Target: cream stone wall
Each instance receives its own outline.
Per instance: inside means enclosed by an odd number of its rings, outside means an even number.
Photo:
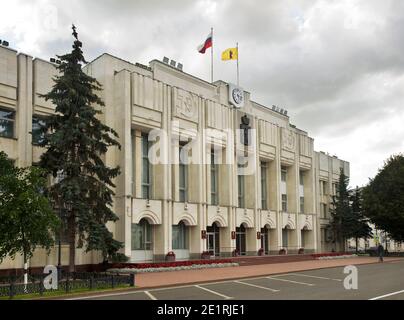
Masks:
[[[319,180],[329,181],[327,192],[331,193],[333,183],[337,182],[340,166],[349,176],[349,163],[314,151],[314,140],[305,132],[291,125],[288,117],[253,101],[249,92],[245,92],[245,107],[239,111],[229,104],[228,84],[220,80],[212,84],[153,59],[149,66],[134,64],[105,53],[84,67],[84,71],[98,80],[104,88],[99,94],[106,104],[100,119],[118,132],[121,149],[111,148],[103,159],[108,166],[120,166],[121,174],[116,180],[114,209],[119,218],[117,223],[107,225],[116,238],[124,243],[123,253],[133,261],[149,259],[163,260],[168,252],[173,250],[172,226],[184,221],[187,229],[187,249],[174,251],[183,259],[200,258],[201,253],[209,250],[208,239],[203,236],[215,223],[219,228],[219,253],[224,256],[230,256],[240,242],[236,232],[242,226],[246,228],[244,239],[245,255],[256,255],[267,235],[268,243],[264,244],[271,254],[277,254],[282,247],[292,254],[304,246],[307,251],[331,250],[321,235],[321,228],[327,226],[329,220],[320,218],[320,201],[330,201],[326,196],[319,197]],[[57,75],[55,65],[0,46],[0,108],[16,110],[15,135],[13,139],[0,138],[0,150],[4,151],[20,166],[28,166],[38,161],[43,150],[31,145],[32,115],[46,116],[54,111],[54,106],[37,96],[49,91],[52,86],[52,78]],[[148,134],[153,147],[159,146],[159,162],[151,164],[151,199],[142,199],[142,134]],[[132,225],[138,224],[145,219],[153,230],[152,250],[143,253],[132,249]],[[180,144],[195,140],[189,153],[190,162],[187,166],[188,202],[180,202],[179,184],[180,172],[178,151]],[[253,170],[244,177],[245,208],[238,208],[238,178],[236,161],[238,155],[248,155],[248,165]],[[218,166],[218,204],[212,204],[210,152],[213,147],[222,161]],[[244,115],[249,118],[254,144],[248,148],[238,144],[241,119]],[[261,208],[261,172],[260,165],[262,161],[267,163],[267,209]],[[78,262],[83,265],[100,262],[99,253],[85,254],[78,250]],[[34,266],[41,266],[54,259],[54,252],[49,257],[39,250],[30,263]],[[0,269],[21,268],[21,259],[8,260],[0,265]],[[281,187],[281,166],[287,167],[287,179],[284,191]],[[282,192],[286,192],[288,199],[287,212],[282,212]],[[286,249],[282,238],[283,229],[287,229],[288,244]],[[300,197],[304,197],[303,213],[300,204]],[[303,174],[304,184],[300,185],[299,176]],[[64,246],[63,259],[67,259]]]

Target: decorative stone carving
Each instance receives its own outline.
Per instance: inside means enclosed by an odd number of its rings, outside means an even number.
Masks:
[[[282,132],[282,147],[287,150],[293,151],[294,150],[296,145],[296,141],[295,134],[289,130],[283,129]]]
[[[198,121],[198,97],[189,92],[177,88],[174,98],[174,114],[176,117],[196,122]]]

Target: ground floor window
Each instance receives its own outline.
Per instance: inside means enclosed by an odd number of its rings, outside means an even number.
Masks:
[[[175,250],[185,250],[189,248],[188,241],[188,229],[184,222],[181,222],[177,225],[173,225],[172,228],[172,248]]]
[[[153,248],[152,242],[153,236],[153,230],[152,225],[146,220],[144,219],[139,222],[139,224],[132,224],[132,250],[152,250]]]

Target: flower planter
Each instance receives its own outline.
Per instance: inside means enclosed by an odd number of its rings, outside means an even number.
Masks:
[[[302,249],[299,249],[298,254],[304,254],[305,252],[304,248],[300,248]]]
[[[201,259],[205,260],[209,260],[211,259],[211,255],[210,252],[203,252],[201,255]]]
[[[263,250],[262,248],[258,250],[258,256],[264,256],[265,255],[264,248]]]
[[[206,263],[189,265],[179,266],[154,267],[142,268],[129,268],[131,267],[114,268],[108,269],[107,272],[121,274],[119,273],[131,274],[146,273],[165,272],[185,270],[196,270],[200,269],[219,268],[234,267],[238,267],[239,265],[238,263],[230,262],[226,262],[224,263]]]
[[[175,262],[176,258],[176,256],[174,252],[169,252],[166,256],[166,261],[169,262]]]
[[[282,249],[279,251],[279,255],[286,255],[287,253],[288,252],[284,249]]]
[[[238,250],[234,250],[232,253],[233,258],[234,257],[238,257],[240,254]]]

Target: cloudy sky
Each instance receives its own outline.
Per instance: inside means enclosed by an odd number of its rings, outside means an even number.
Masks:
[[[305,130],[315,139],[315,150],[325,151],[351,162],[351,185],[363,185],[373,176],[390,155],[404,150],[404,113],[403,109],[404,85],[404,1],[400,0],[300,0],[230,0],[168,1],[146,0],[71,0],[67,1],[45,0],[3,0],[0,24],[0,38],[8,40],[13,48],[43,59],[69,51],[72,42],[70,26],[73,21],[77,26],[84,48],[87,60],[91,60],[106,51],[129,61],[144,63],[167,56],[184,64],[184,71],[205,79],[210,80],[210,54],[200,55],[195,48],[204,41],[212,26],[215,30],[215,80],[235,81],[236,70],[234,62],[221,63],[220,51],[239,43],[241,83],[252,95],[253,100],[269,106],[274,104],[289,110],[292,123]]]

